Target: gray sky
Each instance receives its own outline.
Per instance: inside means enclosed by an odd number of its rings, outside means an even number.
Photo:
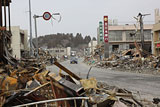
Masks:
[[[99,21],[103,20],[103,15],[108,15],[110,20],[111,19],[118,19],[119,24],[125,24],[130,22],[134,23],[136,21],[133,17],[138,15],[139,12],[144,13],[149,13],[152,15],[144,17],[144,22],[145,20],[147,24],[150,20],[153,24],[154,18],[154,9],[156,8],[160,8],[160,0],[31,0],[32,4],[32,16],[35,14],[38,15],[42,15],[46,11],[53,13],[57,12],[61,13],[62,19],[60,23],[56,22],[58,21],[53,20],[53,24],[51,21],[46,21],[41,18],[37,19],[38,33],[38,35],[43,35],[57,33],[80,33],[84,36],[88,35],[96,37],[97,33],[97,29]],[[28,0],[12,0],[11,7],[11,14],[12,26],[19,26],[23,29],[29,29]],[[32,17],[32,20],[33,35],[34,37],[34,22]]]

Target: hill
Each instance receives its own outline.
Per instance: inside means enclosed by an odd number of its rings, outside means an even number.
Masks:
[[[81,33],[77,33],[76,36],[72,36],[74,35],[71,33],[63,34],[65,33],[56,33],[58,34],[54,34],[42,36],[38,37],[39,48],[40,47],[54,48],[57,47],[65,47],[80,48],[84,48],[84,46],[89,45],[87,44],[91,41],[91,37],[89,36],[85,36],[83,39],[83,35],[82,37]],[[35,45],[35,39],[34,37],[33,42]]]

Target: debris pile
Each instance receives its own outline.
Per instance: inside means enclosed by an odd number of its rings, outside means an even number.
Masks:
[[[88,62],[92,62],[94,61],[96,65],[95,65],[96,67],[107,68],[111,68],[115,70],[122,71],[126,71],[140,73],[158,74],[160,74],[160,57],[157,57],[153,55],[147,55],[141,52],[136,50],[137,49],[131,49],[123,51],[121,53],[117,54],[113,54],[108,58],[105,59],[101,61],[99,61],[94,58],[85,58],[85,61],[83,61],[89,64],[93,64]]]
[[[39,59],[41,63],[50,64],[50,61],[52,57],[48,51],[45,51],[41,49],[40,48],[38,52],[39,58]]]
[[[73,100],[62,100],[54,102],[48,102],[47,105],[53,107],[53,106],[58,107],[58,106],[67,107],[77,106],[78,107],[82,106],[86,107],[93,106],[101,107],[105,106],[112,107],[119,107],[123,105],[125,107],[129,107],[131,106],[136,107],[144,105],[146,102],[145,103],[142,101],[133,97],[132,93],[124,89],[119,89],[118,87],[110,86],[104,83],[98,82],[93,78],[87,79],[83,79],[79,77],[75,74],[70,71],[59,63],[55,61],[54,62],[55,65],[68,74],[69,75],[65,75],[60,71],[58,75],[46,70],[45,64],[37,64],[35,59],[30,59],[26,60],[25,60],[17,65],[18,66],[13,66],[9,64],[4,66],[3,62],[2,64],[1,62],[0,69],[1,73],[0,78],[1,85],[0,86],[0,105],[4,107],[17,106],[17,107],[22,106],[26,104],[36,103],[42,101],[47,101],[55,99],[58,99],[69,98]],[[46,106],[45,103],[39,103],[36,105],[41,106]],[[159,101],[158,103],[156,102],[160,100],[155,99],[155,103],[159,104]],[[150,103],[146,103],[148,104],[154,105],[151,101]],[[77,98],[83,98],[81,99],[75,99]]]

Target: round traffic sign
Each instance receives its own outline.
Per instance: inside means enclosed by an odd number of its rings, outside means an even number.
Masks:
[[[48,12],[44,12],[43,17],[44,20],[49,20],[50,19],[52,15]]]

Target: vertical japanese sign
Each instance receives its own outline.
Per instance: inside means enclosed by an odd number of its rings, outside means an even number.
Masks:
[[[103,41],[103,22],[101,20],[99,23],[99,40],[101,44]]]
[[[160,43],[157,43],[157,48],[159,48],[160,47]]]
[[[108,16],[104,16],[104,42],[107,43],[109,42],[108,31]]]

